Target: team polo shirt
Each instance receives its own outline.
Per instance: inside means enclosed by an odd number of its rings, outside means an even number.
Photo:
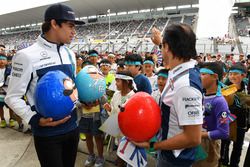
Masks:
[[[166,140],[183,132],[183,126],[190,125],[201,125],[203,122],[202,99],[202,88],[199,69],[195,67],[196,62],[194,60],[190,60],[177,66],[173,69],[169,71],[169,75],[168,80],[164,89],[162,93],[161,99],[162,123],[161,130],[162,136],[162,140]],[[162,150],[161,155],[164,159],[174,164],[179,164],[182,162],[190,162],[190,165],[195,159],[196,146],[192,148],[177,150]]]

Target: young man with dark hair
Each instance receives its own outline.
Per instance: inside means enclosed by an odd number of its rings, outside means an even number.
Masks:
[[[19,51],[13,58],[12,67],[12,72],[5,100],[9,107],[26,122],[31,125],[36,150],[40,163],[42,167],[74,167],[76,157],[79,138],[79,131],[77,127],[77,118],[76,109],[74,108],[71,114],[60,120],[54,120],[51,118],[45,118],[36,111],[34,95],[35,88],[39,79],[49,71],[59,70],[63,72],[67,75],[74,81],[76,73],[76,67],[75,54],[63,44],[69,44],[76,34],[75,27],[76,24],[82,24],[85,22],[76,21],[74,11],[68,6],[61,4],[55,4],[47,8],[44,17],[44,22],[42,26],[42,33],[38,38],[36,43],[29,47]],[[28,102],[27,104],[23,99],[24,94],[27,98]]]
[[[162,40],[159,40],[161,38],[159,30],[153,28],[153,36],[152,40],[156,42],[155,38],[162,42],[161,47],[164,61],[170,67],[167,83],[162,93],[161,98],[162,126],[160,131],[162,135],[161,141],[157,142],[151,142],[135,143],[136,145],[149,148],[152,147],[156,150],[160,150],[160,153],[157,159],[157,167],[191,167],[195,160],[195,154],[197,150],[197,146],[201,143],[201,127],[203,122],[202,99],[202,89],[200,75],[199,71],[196,67],[196,61],[191,59],[197,55],[195,47],[196,43],[196,36],[190,27],[185,24],[173,24],[166,28]],[[160,45],[160,43],[156,43],[155,44]]]
[[[128,55],[125,57],[125,61],[126,69],[131,72],[134,78],[134,81],[136,85],[137,89],[138,92],[142,91],[147,93],[150,94],[152,93],[152,90],[150,82],[147,77],[140,72],[142,68],[142,57],[140,55],[136,54],[130,54],[132,55]]]

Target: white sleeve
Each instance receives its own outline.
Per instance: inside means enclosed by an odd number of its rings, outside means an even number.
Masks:
[[[12,64],[12,69],[6,96],[5,99],[6,104],[18,115],[26,122],[29,123],[31,117],[37,113],[32,111],[31,110],[30,106],[26,104],[26,102],[22,99],[26,92],[29,83],[31,79],[32,71],[32,66],[31,61],[23,52],[19,52],[13,57]]]
[[[202,93],[198,90],[192,87],[184,87],[180,89],[179,89],[174,96],[173,103],[174,107],[178,117],[179,123],[180,126],[189,125],[198,125],[203,123],[203,119],[202,100]]]
[[[74,70],[75,68],[74,75],[75,77],[76,75],[76,71],[77,67],[76,62],[76,58],[75,54],[71,49],[67,48],[67,49],[70,53],[72,55],[70,55],[72,59],[73,63],[72,61],[71,64],[74,63],[73,66],[74,64]],[[70,61],[71,61],[71,60],[70,59]]]

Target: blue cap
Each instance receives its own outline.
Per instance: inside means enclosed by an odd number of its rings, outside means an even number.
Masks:
[[[76,24],[85,24],[85,22],[81,21],[75,19],[75,14],[73,10],[69,7],[63,4],[57,3],[58,4],[54,4],[47,8],[44,15],[44,21],[49,21],[53,19],[58,20],[72,21],[73,22]]]

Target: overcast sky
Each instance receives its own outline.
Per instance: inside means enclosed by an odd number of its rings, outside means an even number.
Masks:
[[[0,15],[1,15],[14,12],[17,11],[28,9],[51,4],[59,2],[69,1],[67,0],[1,0],[1,6]]]

